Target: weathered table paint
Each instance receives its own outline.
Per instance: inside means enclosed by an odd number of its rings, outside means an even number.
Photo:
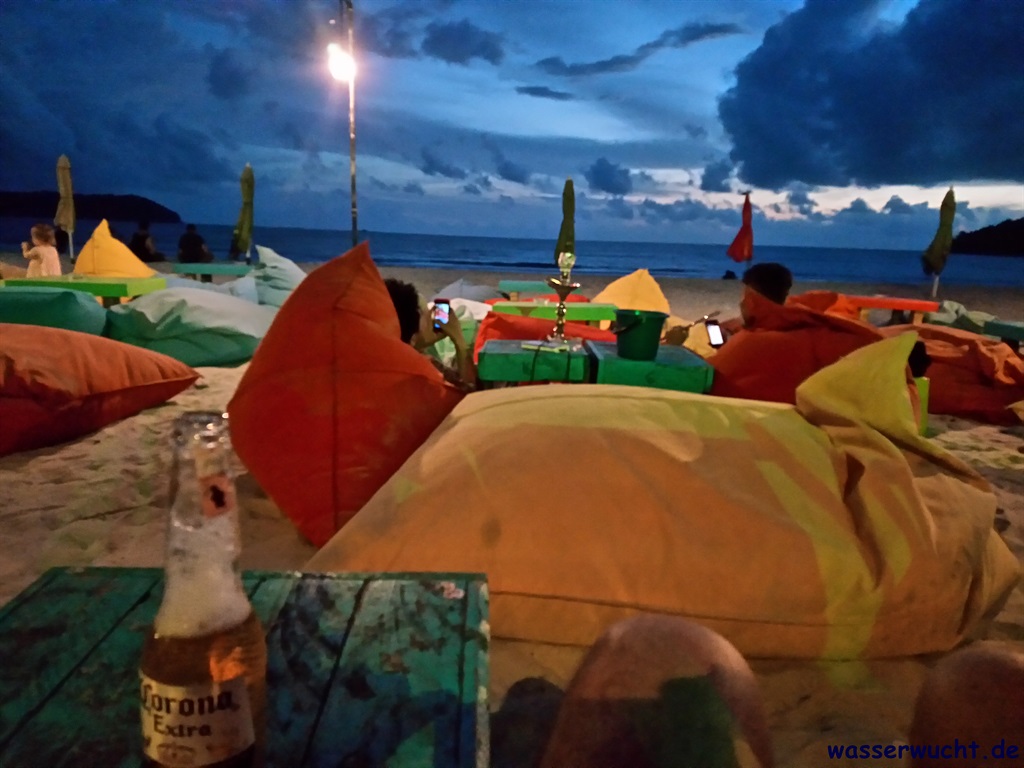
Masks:
[[[329,574],[286,572],[246,572],[242,576],[254,607],[267,631],[268,657],[267,768],[317,766],[487,766],[488,603],[485,576],[472,574]],[[0,763],[4,768],[78,766],[121,768],[141,765],[138,684],[138,664],[145,632],[155,616],[163,589],[160,569],[117,568],[52,568],[0,610]]]
[[[647,361],[640,361],[623,358],[618,355],[616,343],[586,340],[585,346],[592,356],[596,370],[593,379],[596,383],[619,384],[701,393],[708,392],[711,387],[714,369],[701,357],[687,348],[663,344],[659,345],[655,359]]]

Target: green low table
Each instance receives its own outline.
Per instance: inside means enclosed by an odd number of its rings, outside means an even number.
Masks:
[[[983,334],[988,335],[995,336],[1004,342],[1008,344],[1015,350],[1019,350],[1019,345],[1024,339],[1024,323],[1002,320],[992,320],[986,322],[983,327]]]
[[[534,295],[553,294],[555,290],[544,281],[518,280],[500,280],[498,286],[498,291],[509,295],[512,300],[516,300],[521,295]]]
[[[172,263],[172,273],[189,276],[204,275],[218,275],[243,276],[251,272],[254,266],[244,263]]]
[[[596,369],[594,379],[596,383],[631,385],[690,392],[703,393],[709,391],[713,380],[713,368],[700,356],[688,349],[679,346],[660,344],[655,360],[639,361],[626,359],[619,356],[615,342],[597,342],[588,340],[584,344],[594,359]]]
[[[100,277],[88,275],[68,274],[59,276],[31,278],[7,278],[5,283],[9,285],[52,287],[60,287],[87,292],[102,299],[104,306],[109,306],[119,303],[120,298],[143,295],[166,288],[166,279],[162,277],[132,278],[114,277]]]
[[[566,320],[573,321],[593,322],[605,320],[612,321],[616,319],[616,305],[603,303],[581,302],[568,302],[566,306]],[[557,302],[537,302],[523,301],[521,302],[496,302],[493,306],[493,311],[509,314],[516,314],[547,319],[555,320],[557,312]]]
[[[482,768],[488,764],[488,607],[485,576],[473,574],[334,574],[253,571],[242,575],[255,610],[266,628],[268,649],[267,768],[300,768],[306,766],[442,766]],[[144,636],[155,615],[161,598],[162,570],[137,568],[52,568],[0,610],[0,765],[6,768],[76,766],[142,766],[138,665]]]
[[[589,380],[590,363],[589,356],[583,346],[577,342],[567,351],[552,351],[523,347],[524,343],[531,346],[540,342],[492,339],[487,341],[480,351],[477,367],[477,379],[486,384],[528,382],[585,382]]]

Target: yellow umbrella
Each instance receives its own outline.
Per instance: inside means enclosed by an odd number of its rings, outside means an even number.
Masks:
[[[933,277],[932,298],[937,296],[939,276],[944,268],[952,246],[953,236],[953,225],[956,208],[956,203],[953,188],[950,187],[943,199],[940,208],[940,222],[936,234],[931,243],[922,255],[922,264],[925,274]]]
[[[245,251],[247,264],[250,260],[250,253],[252,242],[252,236],[254,213],[253,207],[255,182],[254,175],[251,165],[247,163],[240,178],[242,202],[240,213],[233,234],[234,245],[232,250],[232,254],[239,254]]]
[[[73,242],[73,235],[75,224],[75,212],[72,187],[71,167],[69,159],[66,155],[61,155],[58,160],[56,170],[59,195],[59,201],[54,220],[55,226],[59,226],[69,235],[69,259],[74,263],[75,258]]]

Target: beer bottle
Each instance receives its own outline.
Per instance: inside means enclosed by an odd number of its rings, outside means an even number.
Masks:
[[[243,588],[237,564],[241,543],[226,414],[194,411],[175,420],[173,436],[173,464],[167,539],[164,594],[151,631],[144,644],[140,669],[141,720],[145,765],[171,768],[205,766],[220,768],[261,765],[263,756],[263,725],[265,710],[266,647],[263,630]]]

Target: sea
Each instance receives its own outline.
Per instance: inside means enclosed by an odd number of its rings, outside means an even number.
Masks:
[[[373,259],[379,266],[447,269],[466,274],[476,271],[549,274],[553,273],[555,233],[548,239],[449,236],[360,231],[360,239],[368,239]],[[932,281],[921,271],[921,251],[757,245],[755,241],[754,262],[779,262],[785,264],[799,281],[818,282],[885,283],[922,286]],[[725,254],[727,244],[696,244],[661,242],[622,242],[577,240],[575,273],[618,276],[646,267],[654,277],[721,278],[728,269],[740,275],[745,265],[736,264]],[[297,262],[324,262],[344,252],[351,246],[351,231],[257,227],[253,241]],[[942,285],[973,285],[1024,288],[1024,257],[951,254],[941,277]],[[0,252],[20,252],[20,243],[27,238],[33,219],[0,218]],[[217,259],[227,259],[233,225],[196,224]],[[153,224],[150,229],[158,249],[173,259],[184,224]],[[76,251],[85,243],[98,221],[79,220],[73,237]],[[126,242],[137,227],[134,222],[110,222],[112,232]]]

